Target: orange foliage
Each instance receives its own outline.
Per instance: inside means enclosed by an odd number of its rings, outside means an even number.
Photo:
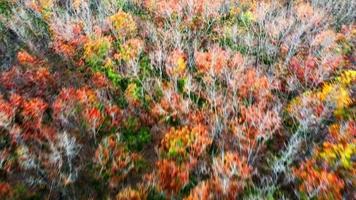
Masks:
[[[94,84],[97,88],[104,88],[109,86],[109,82],[106,77],[106,76],[99,72],[95,72],[92,77],[92,80]]]
[[[217,157],[213,162],[212,187],[220,194],[229,199],[236,199],[239,193],[245,186],[246,182],[251,176],[251,168],[247,163],[246,158],[242,157],[235,153],[231,152],[225,152],[221,157]]]
[[[26,123],[32,127],[39,129],[41,126],[43,115],[48,106],[43,100],[38,98],[33,98],[35,99],[30,99],[24,102],[22,106],[23,108],[22,115],[24,118],[28,123]]]
[[[173,161],[166,160],[162,160],[157,162],[157,167],[158,183],[161,188],[171,194],[172,193],[177,193],[184,186],[189,182],[189,170],[183,166],[177,166],[177,164]]]
[[[212,186],[209,181],[204,181],[200,183],[190,192],[190,193],[188,197],[184,198],[184,200],[212,200],[213,198],[214,188],[212,188]]]
[[[195,55],[195,59],[198,71],[201,73],[208,73],[219,74],[221,73],[223,68],[227,66],[229,58],[229,57],[228,53],[224,50],[218,47],[213,47],[210,51],[206,52],[196,52]]]
[[[0,97],[0,127],[4,127],[4,128],[8,127],[11,123],[14,117],[15,113],[15,111],[16,107],[14,107],[8,102],[3,99],[1,95]]]
[[[255,69],[248,69],[239,79],[241,80],[241,84],[238,90],[240,96],[244,98],[248,98],[250,95],[254,97],[258,101],[266,101],[272,96],[270,92],[270,88],[271,86],[269,82],[268,81],[267,77],[259,75],[258,74]]]
[[[61,30],[60,27],[54,26],[56,25],[51,26],[51,28],[53,35],[54,39],[52,43],[52,47],[54,51],[67,58],[73,58],[77,55],[78,49],[81,49],[88,39],[88,38],[83,32],[83,28],[81,24],[79,23],[74,23],[66,25],[66,30]]]
[[[235,68],[240,67],[244,64],[244,59],[241,53],[236,53],[236,55],[235,53],[229,62],[229,67]]]
[[[118,106],[114,105],[108,105],[105,110],[107,114],[111,119],[111,124],[114,126],[118,126],[122,119],[121,120],[122,116],[122,112]]]
[[[17,58],[20,64],[34,64],[36,62],[36,58],[29,54],[28,52],[24,51],[20,51],[19,53],[18,51]]]
[[[178,129],[171,128],[169,132],[165,136],[161,142],[161,148],[163,152],[167,153],[169,157],[186,160],[189,156],[197,158],[202,155],[207,147],[212,143],[212,139],[210,138],[206,127],[200,124],[199,124],[191,128],[185,127]]]
[[[143,192],[135,190],[130,187],[127,187],[122,190],[117,194],[115,199],[118,200],[142,200],[146,199],[146,196]]]
[[[129,37],[134,35],[135,33],[136,35],[137,28],[136,24],[131,14],[121,11],[120,11],[115,14],[109,17],[109,21],[110,21],[113,27],[113,29],[117,32],[120,37]]]
[[[317,169],[313,167],[314,163],[310,159],[300,166],[300,168],[293,170],[294,175],[302,181],[299,189],[303,192],[310,194],[314,194],[318,199],[322,200],[326,200],[331,198],[334,199],[342,199],[342,191],[345,185],[343,180],[338,177],[334,172],[329,172],[324,169]]]
[[[186,72],[186,57],[185,53],[181,50],[179,50],[177,49],[170,53],[170,54],[167,59],[166,71],[167,73],[168,74],[172,76],[183,76]]]
[[[140,156],[136,153],[132,153],[128,152],[124,145],[121,143],[115,135],[113,135],[103,139],[99,145],[95,152],[95,157],[94,162],[99,166],[101,170],[108,174],[110,179],[110,186],[116,188],[120,182],[124,180],[133,169],[135,161],[139,160]]]
[[[173,14],[179,15],[183,15],[184,13],[184,9],[189,8],[191,13],[190,14],[194,16],[194,15],[199,16],[201,15],[211,17],[215,17],[219,16],[219,10],[223,3],[223,1],[221,0],[214,1],[208,0],[145,0],[143,4],[149,10],[157,15],[162,16],[170,16]]]
[[[83,116],[85,120],[93,131],[95,132],[100,126],[103,122],[104,119],[102,115],[100,110],[98,108],[92,107],[94,108],[85,108],[83,114]]]
[[[329,140],[335,142],[339,142],[343,144],[345,144],[351,140],[352,141],[356,142],[356,122],[354,121],[349,121],[346,125],[345,127],[341,127],[340,124],[332,124],[329,128]]]

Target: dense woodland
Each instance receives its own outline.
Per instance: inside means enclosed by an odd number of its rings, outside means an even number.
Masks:
[[[356,52],[356,2],[351,0],[43,0],[0,0],[0,199],[11,200],[49,199],[58,200],[94,199],[133,200],[165,200],[304,199],[331,200],[356,199]]]

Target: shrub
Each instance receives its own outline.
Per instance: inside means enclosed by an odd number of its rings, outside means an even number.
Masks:
[[[94,38],[88,41],[84,46],[84,57],[86,61],[92,67],[100,67],[103,63],[110,50],[111,46],[111,42],[110,42],[109,38],[105,37],[97,37],[99,38]]]

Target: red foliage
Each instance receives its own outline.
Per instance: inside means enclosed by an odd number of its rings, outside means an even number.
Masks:
[[[259,137],[264,135],[262,134],[266,134],[275,132],[280,126],[280,118],[277,112],[269,110],[267,110],[267,108],[263,103],[259,103],[259,104],[252,106],[247,106],[249,107],[242,106],[241,111],[241,115],[242,113],[241,119],[244,124],[250,128],[255,127],[253,128],[257,128]]]
[[[9,90],[14,89],[15,89],[17,80],[20,78],[18,78],[19,70],[16,68],[11,68],[11,69],[5,72],[2,72],[0,75],[0,84],[5,88]]]
[[[11,2],[9,12],[18,11],[25,16],[37,15],[47,28],[18,39],[31,50],[49,41],[50,49],[37,49],[36,57],[24,50],[18,51],[13,68],[0,70],[0,180],[13,179],[6,183],[0,183],[0,198],[9,195],[13,183],[29,178],[41,192],[61,193],[67,185],[86,175],[85,181],[78,180],[79,187],[98,189],[101,193],[92,197],[106,196],[110,197],[120,189],[117,199],[146,199],[147,189],[156,188],[168,198],[177,199],[182,198],[182,189],[190,184],[190,175],[199,182],[186,199],[234,199],[247,195],[261,198],[272,188],[278,188],[274,196],[299,197],[297,185],[302,193],[321,199],[346,199],[354,182],[346,177],[354,173],[354,139],[356,135],[353,104],[355,71],[353,70],[355,25],[350,24],[349,13],[335,24],[343,25],[340,32],[336,33],[334,16],[328,15],[341,4],[326,5],[295,2],[287,8],[285,3],[252,0],[132,0],[124,12],[111,0],[94,6],[83,0],[70,1],[65,7],[60,1]],[[19,34],[38,26],[31,20],[21,23],[19,15],[9,15],[9,23],[5,24],[11,35]],[[141,187],[136,174],[131,178],[132,172],[142,173],[147,173]],[[315,156],[293,169],[312,150]],[[326,79],[332,83],[314,94]],[[323,15],[328,16],[324,21],[331,26],[319,26]],[[331,97],[340,90],[340,97],[333,102]],[[260,185],[256,194],[246,190]],[[328,135],[325,123],[333,122]],[[260,184],[265,181],[271,183],[267,188]],[[97,174],[82,174],[96,169]],[[286,177],[291,171],[296,180]],[[345,74],[342,68],[352,68]],[[287,173],[273,173],[280,169]],[[44,36],[49,40],[37,41]],[[283,187],[288,180],[290,187]],[[59,55],[49,57],[53,52]]]
[[[7,183],[0,183],[0,198],[9,198],[11,193],[11,186]]]
[[[30,99],[24,102],[22,106],[23,109],[21,114],[24,118],[26,126],[26,127],[30,128],[39,129],[41,128],[41,126],[43,115],[48,106],[42,99],[38,98],[33,98],[35,99]]]
[[[51,92],[56,89],[55,80],[52,73],[48,69],[44,67],[40,67],[24,71],[18,70],[20,69],[14,67],[7,71],[0,74],[0,84],[8,90],[10,91],[14,91],[19,94],[23,95],[39,97],[49,97]]]
[[[97,101],[97,97],[94,91],[91,89],[87,87],[83,87],[76,90],[76,95],[74,96],[76,100],[80,103],[84,105],[90,105],[96,102]]]
[[[215,192],[213,187],[209,181],[204,181],[200,183],[199,184],[199,185],[194,188],[193,189],[190,193],[188,197],[183,199],[186,200],[212,200],[213,198],[214,192]]]
[[[292,74],[293,73],[299,80],[299,81],[305,84],[319,84],[322,80],[321,74],[319,72],[318,66],[318,62],[317,58],[311,56],[307,56],[303,62],[302,62],[296,57],[292,57],[289,64],[289,68]]]
[[[93,81],[95,87],[98,88],[104,88],[108,87],[109,83],[107,79],[103,74],[99,72],[95,72],[92,77],[92,81]]]
[[[23,97],[15,93],[12,93],[9,100],[12,106],[15,106],[13,107],[18,108],[21,104],[22,106],[23,98]]]
[[[85,120],[91,129],[95,132],[100,126],[103,122],[104,119],[102,115],[100,110],[98,108],[92,107],[94,108],[85,108],[83,114]]]
[[[72,88],[67,89],[65,88],[64,87],[56,98],[52,105],[54,119],[61,121],[69,116],[74,108],[75,104],[76,91]]]
[[[75,58],[75,54],[76,56],[79,48],[80,50],[84,44],[87,40],[87,36],[83,33],[83,29],[80,23],[74,23],[66,26],[64,30],[59,29],[62,27],[56,27],[55,25],[51,27],[54,35],[54,38],[52,43],[52,47],[54,51],[66,57],[67,58]],[[67,32],[63,34],[63,31]]]
[[[18,60],[20,64],[33,64],[35,63],[37,59],[28,53],[29,52],[23,51],[19,51],[21,52],[18,52],[17,56],[17,60]]]
[[[184,100],[181,95],[172,88],[172,85],[166,85],[168,86],[164,86],[164,92],[163,96],[158,103],[152,104],[152,107],[150,111],[151,115],[157,118],[158,118],[165,115],[169,113],[171,117],[176,118],[178,117],[178,114],[186,113],[187,112],[186,107],[183,106]]]
[[[229,62],[229,67],[235,68],[240,67],[244,64],[244,59],[241,53],[236,53],[236,55],[235,53]]]
[[[128,152],[124,145],[120,143],[117,137],[112,135],[103,139],[99,145],[95,152],[95,160],[94,158],[95,163],[99,165],[102,171],[109,175],[110,181],[109,186],[116,188],[120,182],[127,177],[127,176],[133,169],[135,162],[141,158],[137,153],[132,153]]]
[[[3,99],[1,95],[0,97],[0,127],[8,128],[8,127],[11,123],[15,115],[15,111],[16,107],[14,107],[8,102]]]
[[[250,96],[254,97],[257,101],[263,101],[268,102],[267,100],[272,96],[270,92],[270,88],[271,86],[269,82],[268,81],[267,77],[259,75],[258,74],[255,69],[249,69],[243,74],[239,74],[239,79],[241,84],[239,88],[238,87],[238,91],[241,97],[246,98],[250,97]]]
[[[342,191],[345,185],[344,181],[337,176],[334,172],[329,172],[324,169],[319,169],[313,168],[314,164],[313,160],[308,160],[300,166],[300,168],[293,170],[294,175],[302,181],[299,189],[304,192],[308,194],[314,194],[318,199],[322,200],[333,199],[337,199],[342,200]]]
[[[239,193],[245,186],[246,180],[250,178],[251,174],[251,168],[247,163],[246,158],[242,157],[235,153],[231,152],[227,152],[220,157],[219,157],[214,160],[213,165],[212,184],[215,191],[222,196],[228,199],[236,199]]]
[[[77,89],[70,88],[68,89],[65,88],[61,91],[52,105],[53,113],[53,117],[60,123],[64,125],[69,123],[69,118],[73,117],[78,120],[79,119],[83,119],[86,124],[91,131],[95,134],[98,128],[103,124],[105,116],[103,114],[98,108],[99,99],[97,97],[96,93],[92,89],[85,87]]]
[[[114,126],[118,126],[120,123],[122,119],[122,112],[118,106],[114,105],[108,105],[105,110],[107,114],[111,119],[111,124]]]
[[[195,55],[195,59],[197,68],[199,72],[204,73],[208,73],[219,74],[221,73],[223,68],[227,66],[229,58],[229,56],[228,52],[218,47],[214,47],[208,52],[196,52]]]
[[[189,179],[189,170],[188,170],[183,166],[177,166],[177,164],[173,161],[166,160],[162,160],[157,162],[157,165],[158,183],[161,188],[171,194],[174,193],[174,194],[178,192],[184,186],[188,183]]]

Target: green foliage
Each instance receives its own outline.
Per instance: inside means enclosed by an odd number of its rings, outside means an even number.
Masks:
[[[149,165],[150,163],[146,160],[142,159],[138,159],[140,160],[135,161],[134,166],[135,166],[135,170],[139,172],[148,172],[150,168],[149,169]]]
[[[125,129],[132,130],[136,130],[139,124],[139,119],[135,117],[129,117],[128,119],[123,122],[123,126]]]
[[[85,61],[92,67],[94,68],[98,68],[101,65],[103,65],[104,60],[110,51],[111,45],[110,41],[106,38],[96,38],[98,39],[93,39],[88,43],[85,45],[84,50]]]
[[[148,19],[149,15],[147,11],[138,6],[134,5],[135,4],[131,1],[125,0],[117,0],[117,3],[118,7],[122,8],[123,11],[126,12],[132,13],[134,15],[139,16],[143,19]]]
[[[299,125],[298,120],[289,115],[289,113],[287,112],[283,112],[282,114],[283,124],[286,129],[289,133],[295,133],[297,130]]]
[[[165,119],[165,123],[171,126],[172,126],[176,127],[180,125],[180,120],[177,118],[173,116],[167,116]]]
[[[155,188],[152,187],[152,189],[151,187],[148,193],[147,200],[165,200],[167,199],[165,194],[161,192],[160,192]]]
[[[239,26],[247,28],[251,26],[253,22],[253,14],[249,11],[245,11],[247,12],[242,12],[238,17],[238,22]]]
[[[184,144],[181,138],[179,139],[177,139],[170,147],[167,153],[167,156],[171,158],[174,158],[178,160],[182,160],[179,158],[178,159],[179,154],[180,153],[176,150],[184,148]]]
[[[188,184],[185,185],[179,192],[178,196],[183,197],[188,196],[190,192],[199,182],[196,177],[197,176],[191,175],[189,176],[189,180]]]
[[[353,51],[353,45],[346,41],[344,42],[342,42],[341,45],[342,53],[345,55],[351,55]]]
[[[148,56],[144,54],[141,54],[139,59],[140,75],[140,79],[144,80],[145,79],[154,75],[153,72],[154,74],[153,68],[151,64],[150,60]]]
[[[245,189],[243,194],[241,195],[242,197],[242,199],[259,199],[264,198],[262,199],[270,200],[285,199],[283,192],[277,188],[271,187],[269,186],[261,188],[258,188],[254,186],[249,186],[249,187]]]
[[[10,15],[11,11],[10,8],[11,10],[10,3],[6,0],[2,0],[0,3],[0,15],[2,15],[6,16],[6,17]]]
[[[234,51],[239,52],[244,55],[248,54],[249,50],[249,48],[248,46],[243,44],[239,42],[235,42],[232,38],[226,37],[221,39],[220,40],[220,46],[223,46],[231,48]]]
[[[42,199],[43,197],[41,198],[40,193],[36,193],[30,192],[30,190],[23,184],[16,184],[12,189],[12,194],[9,200],[38,200]]]
[[[260,61],[264,64],[268,65],[272,65],[276,60],[276,59],[275,55],[270,55],[267,51],[264,51],[257,53],[257,56]]]
[[[1,130],[0,132],[0,150],[6,147],[10,144],[9,142],[10,140],[8,139],[10,138],[5,135],[6,134],[1,133]]]
[[[19,60],[9,71],[0,71],[0,109],[0,126],[5,119],[6,128],[0,128],[0,156],[4,151],[5,159],[0,159],[5,169],[0,170],[0,180],[13,185],[14,199],[33,199],[54,198],[60,195],[81,199],[114,199],[117,192],[123,188],[140,188],[131,191],[148,194],[147,200],[182,199],[191,193],[192,189],[204,180],[203,190],[208,189],[213,198],[246,199],[308,199],[315,194],[299,192],[303,180],[298,181],[294,173],[303,160],[315,159],[309,155],[322,144],[339,134],[329,134],[326,125],[338,122],[342,128],[355,120],[356,108],[352,102],[354,75],[346,80],[348,86],[343,89],[345,102],[333,115],[327,111],[343,99],[338,97],[335,102],[329,103],[330,91],[323,101],[318,101],[319,93],[303,99],[289,110],[292,99],[310,89],[317,89],[344,69],[352,67],[354,44],[352,40],[355,31],[351,24],[334,25],[333,15],[324,20],[329,26],[317,27],[313,20],[308,21],[305,17],[325,8],[309,3],[266,5],[261,13],[254,1],[233,3],[229,1],[210,2],[196,1],[198,6],[209,6],[191,10],[182,0],[183,8],[171,2],[162,0],[159,8],[153,1],[151,6],[141,1],[119,0],[90,1],[80,5],[53,5],[42,7],[43,1],[34,1],[28,6],[25,1],[0,0],[0,53],[6,52],[0,58],[12,65]],[[338,192],[343,198],[350,193],[347,169],[352,170],[355,145],[351,144],[346,146],[332,146],[319,154],[315,163],[319,170],[324,167],[344,183]],[[53,169],[48,168],[48,158],[55,156],[69,157],[69,153],[76,159],[66,159],[64,165]],[[37,176],[53,184],[52,189],[41,183],[30,188],[15,182],[31,180]],[[42,98],[48,107],[43,114],[36,105],[23,106],[27,98]],[[111,83],[108,88],[92,83],[101,79],[91,80],[92,72],[100,72]],[[78,52],[65,58],[51,56],[59,51],[73,48]],[[73,145],[61,137],[50,138],[51,134],[57,136],[64,131],[73,139]],[[78,168],[78,178],[73,180],[65,175]],[[36,163],[36,169],[21,169],[33,159]],[[167,130],[180,130],[184,126],[185,133],[171,136]],[[94,123],[100,127],[97,134],[88,134]],[[319,182],[311,179],[307,186],[317,187]],[[18,46],[28,51],[16,55]],[[61,194],[47,195],[50,188]],[[37,127],[30,127],[37,117],[39,122]],[[239,191],[224,190],[237,186]],[[287,11],[293,13],[286,18],[282,18]],[[321,44],[314,47],[313,42],[321,40]],[[12,10],[18,10],[22,13],[12,15]],[[54,26],[69,28],[58,31]],[[54,79],[51,85],[47,80],[47,76]],[[151,129],[158,134],[153,140]],[[68,152],[76,150],[75,145],[81,148],[78,152]],[[157,155],[152,149],[158,149],[161,155]],[[233,151],[234,155],[226,156],[228,151]],[[79,88],[91,89],[88,93]],[[13,17],[15,23],[7,23]],[[11,174],[13,169],[20,174]],[[68,33],[73,26],[74,33]],[[195,52],[208,52],[200,55]],[[32,119],[27,120],[24,113]]]
[[[181,78],[183,79],[178,79],[177,82],[178,92],[183,93],[184,93],[185,88],[187,80],[186,78]]]
[[[115,85],[113,86],[121,86],[121,88],[123,88],[122,81],[123,81],[123,77],[112,69],[106,69],[104,70],[106,75],[110,81]]]
[[[190,93],[189,96],[189,97],[197,106],[201,108],[206,105],[207,105],[207,103],[206,99],[203,98],[194,93]]]
[[[139,151],[143,149],[144,145],[150,142],[151,140],[151,135],[149,129],[150,128],[144,127],[140,128],[137,130],[135,130],[135,128],[137,121],[136,121],[129,119],[129,123],[128,127],[123,129],[122,132],[122,138],[125,143],[130,151]]]

